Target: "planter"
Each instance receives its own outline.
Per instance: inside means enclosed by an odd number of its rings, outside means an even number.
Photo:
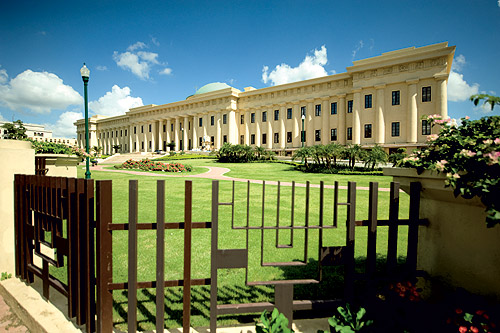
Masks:
[[[400,182],[403,191],[408,192],[410,182],[418,182],[422,184],[420,216],[429,220],[429,226],[420,228],[419,232],[418,255],[418,268],[427,271],[432,277],[437,278],[454,287],[462,287],[474,293],[500,298],[500,226],[487,228],[485,223],[486,215],[484,206],[477,197],[472,199],[454,198],[452,187],[445,187],[444,181],[445,176],[436,172],[426,171],[418,175],[414,169],[394,168],[384,169],[384,175],[393,176],[395,182]]]
[[[80,157],[74,155],[54,154],[37,154],[36,157],[45,157],[46,161],[46,168],[48,169],[47,176],[69,177],[77,178],[77,167],[78,163],[83,159]]]

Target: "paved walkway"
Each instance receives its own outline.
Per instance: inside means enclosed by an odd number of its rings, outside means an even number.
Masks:
[[[14,314],[9,306],[5,303],[4,299],[0,293],[0,333],[6,333],[4,332],[13,333],[24,333],[30,331],[23,324],[19,318]]]
[[[236,178],[223,175],[230,171],[228,168],[208,166],[201,166],[208,169],[208,171],[203,173],[194,175],[184,174],[181,175],[173,173],[168,173],[162,174],[145,171],[135,171],[124,169],[103,169],[109,165],[102,164],[91,168],[91,170],[122,173],[144,176],[161,177],[170,177],[193,178],[200,178],[224,180],[240,182],[246,182],[262,184],[263,180],[248,179]],[[266,181],[266,185],[278,185],[278,181]],[[292,186],[292,182],[280,182],[280,186]],[[295,187],[306,187],[306,183],[295,183]],[[390,188],[380,188],[377,190],[385,192],[390,191]],[[320,184],[310,184],[310,188],[319,188]],[[357,190],[369,190],[369,187],[356,187]],[[328,189],[333,189],[334,185],[325,185],[324,187]],[[347,189],[347,186],[339,186],[339,189]]]

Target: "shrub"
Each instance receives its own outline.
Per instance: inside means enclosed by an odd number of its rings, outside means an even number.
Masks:
[[[185,165],[178,163],[170,163],[170,164],[154,161],[148,159],[144,159],[140,161],[135,161],[130,159],[119,165],[113,166],[118,169],[137,169],[147,171],[152,171],[175,172],[188,172],[192,171],[192,167],[189,165]]]

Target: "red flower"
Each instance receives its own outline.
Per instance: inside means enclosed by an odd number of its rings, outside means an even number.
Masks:
[[[483,317],[487,320],[489,320],[489,316],[485,313],[484,312]]]
[[[466,333],[468,329],[464,326],[460,326],[459,328],[459,332],[462,333]]]
[[[463,313],[463,310],[459,308],[458,308],[455,310],[456,314],[460,314]]]
[[[477,327],[471,326],[470,329],[473,333],[478,333],[479,331]]]

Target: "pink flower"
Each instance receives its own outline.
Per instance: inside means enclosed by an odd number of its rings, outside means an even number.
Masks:
[[[489,158],[489,161],[486,163],[489,165],[498,164],[498,161],[500,157],[500,151],[494,151],[487,154],[483,154],[483,157],[485,157]]]
[[[436,162],[436,169],[439,171],[444,171],[445,165],[445,164],[449,163],[445,160],[440,160],[442,161]]]
[[[483,140],[483,143],[487,145],[491,145],[493,142],[493,140],[489,139],[485,140]]]
[[[461,155],[469,157],[472,157],[476,155],[476,153],[469,150],[463,149],[462,150],[460,153]]]
[[[459,327],[459,332],[462,333],[466,333],[468,329],[466,328],[468,327],[462,326]]]
[[[427,141],[434,141],[439,137],[438,134],[432,134],[427,136]]]
[[[471,118],[468,116],[466,116],[465,119],[468,120]]]
[[[494,143],[498,145],[499,143],[500,145],[500,138],[496,138],[494,141]]]

